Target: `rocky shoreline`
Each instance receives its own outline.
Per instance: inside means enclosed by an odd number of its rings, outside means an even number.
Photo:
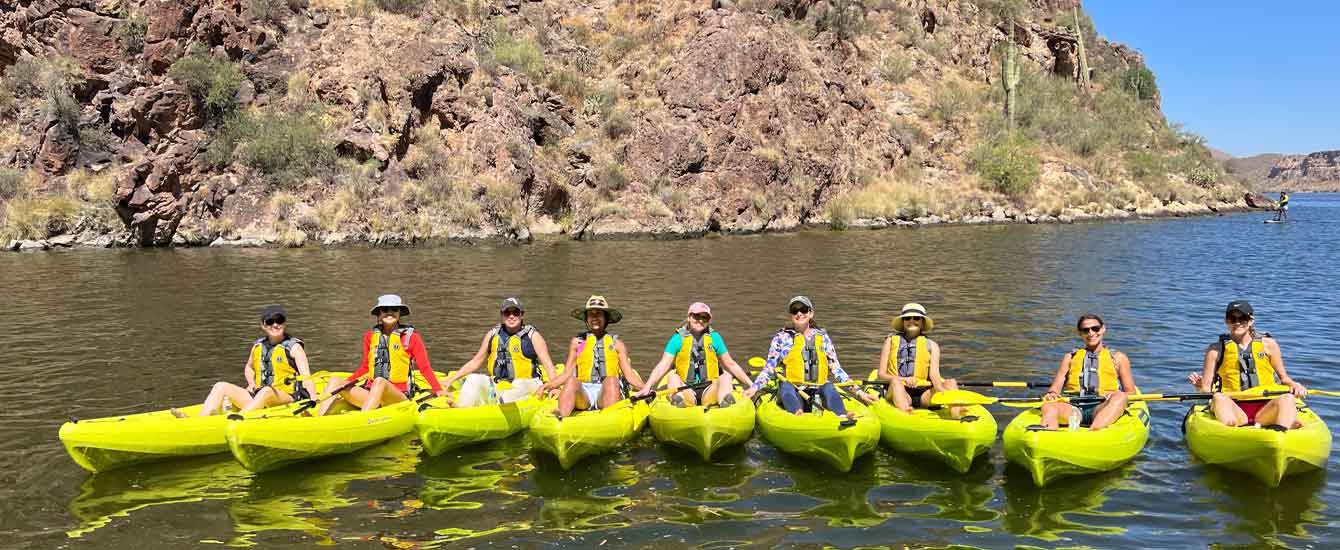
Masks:
[[[1014,224],[1062,224],[1127,221],[1177,217],[1194,217],[1271,210],[1267,207],[1253,205],[1254,201],[1244,200],[1236,202],[1217,201],[1208,203],[1173,202],[1156,208],[1104,208],[1094,213],[1073,207],[1058,215],[1031,215],[1011,207],[996,207],[990,213],[959,217],[925,216],[912,219],[858,218],[837,229],[828,221],[786,224],[773,224],[767,227],[745,227],[720,230],[681,227],[650,231],[633,227],[590,228],[580,236],[572,237],[552,224],[525,232],[520,237],[494,232],[461,233],[447,237],[422,237],[400,234],[358,235],[335,233],[294,245],[285,243],[278,233],[240,233],[227,237],[217,237],[211,240],[195,239],[178,234],[171,246],[184,247],[236,248],[371,247],[411,247],[461,244],[500,243],[523,244],[535,241],[568,238],[575,240],[676,240],[702,238],[712,235],[747,235],[817,229],[852,230],[907,229],[926,227]],[[130,248],[139,246],[133,234],[112,235],[88,232],[80,235],[67,234],[40,240],[9,240],[4,250],[16,252],[34,252],[78,248]]]

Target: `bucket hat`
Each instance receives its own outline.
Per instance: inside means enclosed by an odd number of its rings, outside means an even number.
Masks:
[[[406,316],[410,315],[410,308],[404,304],[400,296],[392,294],[386,294],[379,297],[376,305],[371,308],[371,314],[376,315],[377,310],[383,308],[397,308],[401,310],[401,315]]]
[[[893,319],[891,323],[895,331],[904,332],[903,319],[909,317],[921,317],[924,319],[921,333],[929,333],[934,328],[934,323],[931,317],[927,315],[925,307],[918,303],[907,303],[903,307],[899,316]]]

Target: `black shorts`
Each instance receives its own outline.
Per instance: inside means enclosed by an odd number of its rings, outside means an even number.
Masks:
[[[933,388],[929,386],[909,387],[904,386],[911,400],[914,408],[921,406],[921,397],[927,392]]]

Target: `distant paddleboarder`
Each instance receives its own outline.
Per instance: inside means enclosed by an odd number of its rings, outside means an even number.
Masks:
[[[1288,208],[1289,198],[1287,191],[1281,190],[1278,204],[1277,215],[1274,221],[1281,222],[1287,221],[1288,217]]]

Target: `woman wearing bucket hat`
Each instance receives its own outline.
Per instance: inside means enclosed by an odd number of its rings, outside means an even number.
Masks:
[[[1285,370],[1279,344],[1269,333],[1256,331],[1253,307],[1246,300],[1236,300],[1228,304],[1225,311],[1226,334],[1221,334],[1216,342],[1209,345],[1205,351],[1203,371],[1189,376],[1189,380],[1204,392],[1214,392],[1211,406],[1216,418],[1226,426],[1242,426],[1256,424],[1284,429],[1303,427],[1298,420],[1298,398],[1308,395],[1306,387],[1290,378]],[[1256,386],[1276,383],[1287,386],[1290,392],[1267,401],[1236,401],[1221,393],[1247,390]]]
[[[668,375],[667,386],[672,389],[704,382],[711,383],[699,392],[687,390],[675,393],[670,401],[677,406],[709,405],[719,403],[727,406],[733,404],[734,380],[748,381],[748,376],[729,354],[723,337],[709,326],[712,319],[711,309],[706,303],[696,302],[689,306],[686,321],[669,338],[660,361],[653,369],[638,396],[644,396],[650,394],[662,377]]]
[[[798,415],[804,413],[804,404],[794,383],[816,386],[826,408],[838,415],[851,417],[855,414],[848,412],[833,382],[844,383],[852,380],[840,366],[835,348],[827,332],[815,323],[813,302],[806,296],[795,296],[789,301],[788,310],[790,318],[786,326],[777,332],[770,345],[764,368],[743,395],[751,398],[774,377],[780,365],[783,370],[778,389],[781,406],[787,411]],[[853,392],[866,404],[872,403],[874,399],[858,389]]]
[[[1060,416],[1081,420],[1078,426],[1070,424],[1070,429],[1075,430],[1084,425],[1092,431],[1101,430],[1118,420],[1126,411],[1128,403],[1127,392],[1137,392],[1132,375],[1130,362],[1126,354],[1109,348],[1104,342],[1106,327],[1102,319],[1096,314],[1084,314],[1079,317],[1075,327],[1085,346],[1067,353],[1063,358],[1049,390],[1044,396],[1044,401],[1051,401],[1041,406],[1040,425],[1029,429],[1057,430]],[[1062,391],[1081,395],[1102,395],[1103,401],[1076,405],[1055,400]]]
[[[623,398],[619,380],[626,380],[632,387],[640,390],[643,386],[641,378],[633,369],[624,343],[615,335],[607,332],[608,326],[619,322],[622,318],[621,312],[611,307],[603,296],[591,295],[584,306],[571,311],[572,317],[585,321],[586,329],[571,340],[566,364],[571,366],[542,386],[541,391],[561,388],[555,414],[560,417],[567,417],[575,410],[590,410],[609,407]]]
[[[940,370],[940,349],[937,343],[926,336],[934,327],[934,321],[927,313],[925,307],[918,303],[908,303],[903,306],[900,315],[892,320],[894,332],[884,340],[877,369],[879,380],[889,383],[886,399],[905,412],[910,412],[915,407],[930,408],[932,396],[938,392],[959,389],[955,379],[943,379]],[[964,407],[951,407],[950,412],[951,418],[960,418]]]
[[[388,294],[379,297],[377,304],[372,307],[371,313],[378,322],[365,333],[362,346],[363,358],[359,368],[346,378],[333,377],[326,388],[345,388],[336,395],[325,398],[318,409],[318,416],[325,414],[338,396],[366,411],[375,409],[384,404],[393,404],[406,400],[415,390],[412,369],[416,367],[436,395],[446,397],[450,391],[440,384],[431,368],[421,335],[412,326],[401,323],[401,317],[410,315],[410,309],[398,295]],[[348,384],[365,376],[371,379],[361,386],[352,386]]]
[[[308,361],[302,341],[288,334],[286,330],[287,315],[281,305],[266,305],[260,314],[261,329],[264,335],[253,343],[244,368],[245,388],[226,382],[217,382],[208,395],[198,416],[210,416],[221,412],[225,398],[244,412],[293,402],[316,394],[310,375]],[[175,408],[171,413],[180,418],[188,416]]]
[[[524,323],[524,307],[517,297],[507,297],[500,303],[500,322],[486,333],[476,354],[457,371],[449,376],[443,385],[450,388],[457,379],[464,379],[455,407],[467,407],[493,403],[490,395],[497,395],[497,402],[508,403],[520,400],[531,394],[539,393],[543,385],[540,368],[546,381],[554,379],[554,369],[545,339],[533,326]],[[487,374],[474,373],[482,366],[487,367]]]

